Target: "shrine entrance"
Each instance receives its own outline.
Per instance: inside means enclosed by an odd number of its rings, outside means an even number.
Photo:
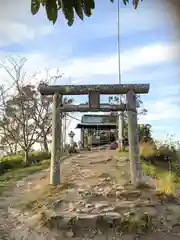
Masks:
[[[128,119],[128,129],[129,151],[130,169],[131,179],[131,183],[135,185],[139,184],[141,180],[141,171],[140,162],[139,145],[139,141],[137,127],[136,94],[146,94],[149,92],[150,84],[128,84],[86,85],[51,85],[39,84],[39,90],[42,95],[53,95],[52,125],[52,147],[51,154],[50,177],[50,184],[55,185],[60,184],[60,169],[61,147],[62,120],[62,112],[98,112],[127,111]],[[126,94],[126,103],[117,105],[105,104],[100,104],[100,94],[109,95],[115,95]],[[88,95],[89,99],[88,104],[70,105],[63,105],[63,95]]]

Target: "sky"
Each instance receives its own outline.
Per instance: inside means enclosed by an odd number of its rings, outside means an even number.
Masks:
[[[85,18],[83,22],[76,18],[74,25],[69,27],[61,14],[55,26],[46,19],[44,8],[36,16],[32,16],[30,10],[30,0],[20,0],[16,1],[8,0],[1,0],[0,13],[1,22],[0,29],[0,61],[4,62],[7,57],[27,58],[25,69],[27,76],[39,71],[42,77],[45,72],[45,69],[49,69],[51,75],[55,75],[58,68],[63,77],[55,83],[60,84],[101,84],[118,83],[117,33],[117,3],[113,4],[107,0],[100,0],[96,1],[96,7],[91,18]],[[153,136],[158,139],[163,139],[167,134],[174,135],[174,139],[180,139],[180,132],[177,131],[180,118],[180,104],[179,91],[180,93],[178,50],[179,42],[174,37],[172,20],[163,3],[159,4],[155,1],[151,0],[144,0],[136,11],[131,5],[126,7],[122,5],[120,10],[121,72],[121,79],[122,83],[150,83],[150,92],[142,96],[143,105],[148,111],[147,116],[140,116],[139,122],[145,124],[152,124]],[[72,120],[69,129],[75,132],[75,139],[79,141],[80,131],[74,129],[79,121]],[[1,83],[10,84],[10,81],[6,73],[0,68]],[[75,102],[82,103],[88,101],[86,96],[74,97]],[[77,113],[72,115],[80,120],[82,114]],[[107,102],[107,97],[102,97],[103,102]]]

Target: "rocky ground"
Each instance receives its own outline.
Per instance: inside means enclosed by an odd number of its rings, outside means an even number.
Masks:
[[[46,170],[32,175],[17,183],[13,191],[6,194],[0,198],[0,231],[1,239],[26,239],[31,240],[39,239],[46,240],[60,239],[64,240],[69,239],[94,239],[101,240],[110,239],[131,240],[140,239],[151,240],[155,239],[164,240],[174,240],[179,239],[180,231],[180,201],[177,199],[172,199],[168,201],[162,201],[156,194],[151,182],[146,177],[145,179],[149,185],[143,185],[138,189],[134,189],[129,183],[129,162],[125,156],[117,157],[116,151],[104,150],[92,152],[77,154],[64,161],[61,167],[61,177],[62,181],[60,186],[55,188],[48,185],[48,171]]]

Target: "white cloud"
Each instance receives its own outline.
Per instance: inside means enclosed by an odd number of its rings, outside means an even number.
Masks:
[[[180,120],[180,115],[178,114],[180,111],[180,106],[175,103],[176,101],[176,96],[174,100],[173,96],[172,98],[164,98],[160,100],[154,100],[146,101],[144,104],[144,106],[148,111],[147,115],[143,116],[140,116],[140,117],[139,121],[143,123],[155,123],[155,121],[172,120]]]
[[[30,1],[24,0],[13,1],[9,0],[2,0],[0,4],[0,23],[1,21],[0,30],[0,47],[3,47],[13,43],[21,43],[27,40],[31,40],[38,36],[46,35],[52,32],[53,31],[53,27],[49,25],[49,21],[44,22],[40,19],[31,15],[30,10]]]
[[[145,46],[140,48],[140,47],[125,51],[121,53],[121,69],[122,73],[131,71],[136,68],[148,66],[154,64],[158,64],[168,60],[169,61],[175,58],[175,53],[177,46],[175,45],[163,45],[157,42],[157,44]],[[86,79],[86,77],[90,77],[94,75],[118,75],[118,60],[117,55],[111,55],[109,56],[105,56],[99,57],[97,56],[93,58],[73,59],[63,64],[62,68],[65,73],[76,78],[82,78]]]
[[[26,40],[31,40],[35,38],[37,36],[46,35],[52,32],[52,29],[49,27],[44,25],[40,25],[35,27],[29,26],[27,24],[19,22],[7,21],[2,21],[0,27],[0,47],[3,47],[9,44],[14,43],[20,43],[25,41]]]
[[[37,71],[44,71],[45,68],[50,70],[51,74],[54,75],[59,67],[60,73],[64,73],[65,78],[71,77],[71,83],[86,83],[87,79],[91,79],[95,76],[111,76],[115,83],[118,76],[118,62],[117,55],[105,56],[97,56],[92,58],[70,59],[72,60],[66,59],[62,60],[60,63],[58,57],[55,57],[41,53],[32,53],[30,54],[26,54],[23,56],[27,58],[25,69],[28,73],[32,74]],[[175,57],[174,53],[176,49],[176,45],[162,45],[159,43],[142,47],[135,48],[125,51],[121,52],[121,69],[122,75],[129,72],[129,74],[133,70],[142,67],[150,66],[153,64],[159,64],[166,61],[170,61]],[[0,56],[3,61],[4,58],[4,52]]]

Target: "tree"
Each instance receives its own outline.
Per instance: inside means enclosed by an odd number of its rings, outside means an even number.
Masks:
[[[139,141],[142,142],[147,142],[152,141],[152,129],[151,131],[152,126],[149,124],[138,124],[138,125]]]
[[[28,94],[27,88],[24,87],[24,86],[20,86],[18,82],[16,87],[17,91],[14,95],[7,99],[4,99],[4,111],[3,116],[0,122],[0,124],[1,128],[5,130],[4,133],[6,133],[4,136],[5,139],[11,139],[23,150],[25,154],[25,158],[24,160],[27,165],[28,162],[28,154],[31,148],[36,141],[39,137],[39,135],[37,135],[37,127],[35,123],[34,125],[33,117],[32,117],[35,113],[33,106],[34,106],[34,102],[33,102],[25,95]],[[33,87],[28,86],[28,90],[30,90],[30,94],[31,96],[33,89],[34,91]]]
[[[48,137],[49,137],[51,133],[52,119],[52,96],[50,96],[40,95],[38,91],[38,93],[36,96],[36,105],[34,106],[36,109],[37,114],[34,116],[34,120],[41,134],[39,141],[42,145],[43,143],[43,148],[45,152],[49,152],[48,141]],[[56,74],[53,76],[50,75],[48,69],[44,78],[39,83],[44,84],[51,85],[55,84],[57,79],[61,81],[62,75],[57,68]],[[64,112],[62,115],[62,120],[63,124],[62,129],[63,127],[63,131],[62,136],[66,131],[66,127],[67,129],[70,123],[71,122],[67,121],[66,115]],[[74,100],[71,98],[67,98],[67,97],[63,99],[63,104],[67,105],[72,104]],[[36,117],[39,115],[40,116],[40,120]],[[62,142],[63,140],[63,135],[62,137]]]
[[[3,85],[1,88],[1,93],[0,97],[1,103],[0,129],[1,133],[1,144],[6,144],[12,154],[14,148],[11,146],[16,146],[25,152],[25,163],[28,164],[28,154],[33,145],[41,138],[43,139],[44,149],[48,151],[47,137],[51,132],[51,111],[52,97],[45,96],[41,96],[37,90],[37,88],[35,85],[28,83],[25,73],[23,71],[23,67],[26,60],[23,58],[18,62],[12,59],[9,59],[10,67],[8,67],[4,64],[0,64],[1,68],[3,68],[11,79],[13,83],[13,87],[8,91],[4,90]],[[57,75],[51,78],[47,77],[43,82],[48,83],[52,82],[52,79],[56,79],[61,77],[61,75]],[[66,99],[66,104],[73,101],[70,99]],[[35,78],[35,75],[32,77]]]
[[[45,8],[46,10],[46,14],[48,19],[55,24],[58,17],[58,12],[62,12],[69,26],[72,26],[74,22],[75,17],[75,13],[82,21],[84,18],[84,16],[90,17],[92,14],[92,10],[96,9],[95,8],[95,1],[93,0],[65,0],[31,0],[31,11],[33,15],[37,14],[41,6]],[[133,5],[135,9],[137,8],[140,1],[141,0],[132,0]],[[126,6],[129,2],[129,0],[122,0],[122,1]],[[113,3],[115,1],[113,0],[109,0]]]
[[[147,109],[143,108],[142,106],[143,102],[140,97],[140,95],[136,95],[136,106],[138,113],[138,115],[145,115],[147,113]],[[119,104],[120,102],[120,100],[119,95],[115,95],[117,96],[110,96],[109,99],[109,103],[112,104]],[[125,112],[124,116],[126,122],[127,119],[127,113],[125,110],[124,114]],[[114,115],[118,115],[118,112],[113,112],[110,114]],[[125,100],[123,96],[122,97],[121,101],[124,102],[125,102]]]
[[[41,144],[43,144],[43,149],[45,152],[49,152],[48,141],[48,136],[50,135],[51,131],[51,116],[52,112],[51,110],[52,100],[52,96],[43,96],[38,93],[40,92],[37,92],[36,96],[34,95],[31,96],[31,98],[35,98],[36,99],[36,103],[34,107],[36,112],[36,113],[33,117],[33,119],[34,121],[37,126],[37,130],[41,133],[39,139],[38,139]],[[37,80],[37,83],[50,84],[55,84],[56,80],[62,78],[62,74],[59,73],[59,70],[57,70],[55,75],[53,76],[50,75],[48,70],[46,70],[46,73],[44,78],[43,76],[43,80]]]
[[[10,125],[9,128],[11,129],[15,129],[13,130],[18,131],[18,126],[14,127],[16,126],[13,127],[13,122],[9,123],[5,121],[1,121],[3,120],[4,108],[3,109],[4,103],[4,97],[6,93],[5,87],[2,84],[0,87],[0,107],[1,105],[0,112],[1,119],[0,124],[0,148],[3,153],[8,154],[12,154],[16,153],[17,149],[17,145],[18,144],[14,143],[14,140],[6,129],[5,125]]]

